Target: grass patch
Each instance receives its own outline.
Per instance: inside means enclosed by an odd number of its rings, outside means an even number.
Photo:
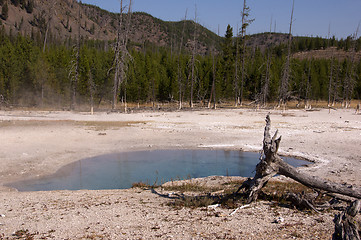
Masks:
[[[193,192],[198,193],[203,192],[201,193],[220,191],[218,190],[223,190],[219,187],[209,187],[204,185],[193,183],[183,183],[185,184],[178,185],[166,186],[162,188],[166,191],[172,191],[187,192]]]
[[[231,181],[224,184],[213,186],[207,186],[203,184],[197,183],[186,183],[177,185],[169,186],[162,188],[167,191],[172,191],[181,192],[181,195],[177,198],[170,202],[168,205],[178,209],[181,208],[186,207],[194,209],[195,208],[206,207],[210,205],[216,204],[220,204],[226,208],[235,208],[243,201],[240,201],[240,195],[236,196],[233,194],[238,188],[243,181]],[[185,193],[190,193],[190,195],[183,194]]]
[[[270,181],[262,190],[265,194],[269,194],[279,198],[286,193],[294,193],[296,194],[304,192],[305,193],[309,193],[314,192],[309,188],[299,183],[295,182],[286,182],[274,181]]]
[[[158,187],[159,186],[150,185],[149,183],[139,182],[134,182],[136,183],[132,183],[132,188],[136,188],[147,189]]]
[[[247,196],[243,191],[236,195],[235,193],[242,184],[244,180],[237,180],[235,181],[231,181],[215,186],[207,186],[197,183],[187,183],[164,187],[163,190],[168,191],[180,192],[180,194],[176,194],[172,201],[168,203],[168,205],[178,209],[183,207],[194,208],[204,207],[215,204],[221,204],[221,207],[229,209],[234,209],[245,204],[246,204]],[[289,192],[290,193],[301,195],[314,194],[313,190],[297,182],[290,182],[270,181],[261,191],[258,199],[271,202],[274,207],[293,207],[293,204],[288,197]],[[330,200],[330,198],[323,196],[316,200],[320,203]]]
[[[214,203],[214,199],[210,196],[182,196],[184,197],[175,200],[169,203],[168,205],[177,209],[179,209],[185,207],[193,209],[202,207],[206,207],[213,204]]]

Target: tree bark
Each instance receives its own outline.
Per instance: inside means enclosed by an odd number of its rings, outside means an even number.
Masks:
[[[127,62],[131,57],[127,49],[128,37],[130,29],[131,18],[132,12],[131,13],[132,4],[132,0],[129,1],[128,12],[128,18],[123,23],[123,0],[120,0],[120,11],[118,27],[117,32],[117,38],[115,48],[114,66],[115,72],[114,76],[113,93],[112,110],[116,110],[116,105],[118,101],[118,98],[122,83],[124,86],[124,94],[123,99],[125,100],[124,105],[124,111],[127,112],[126,93],[126,80]],[[124,28],[123,26],[124,23]]]
[[[332,240],[359,240],[360,238],[359,227],[355,219],[354,219],[359,212],[360,211],[361,203],[359,200],[355,200],[344,212],[341,213],[336,215],[334,219],[335,227],[335,231],[332,237]]]
[[[242,18],[241,23],[242,23],[241,30],[242,50],[241,48],[242,53],[241,58],[241,82],[240,97],[239,95],[240,101],[239,99],[241,107],[243,103],[244,83],[245,85],[246,71],[245,67],[246,57],[246,30],[249,24],[253,22],[253,19],[249,19],[249,8],[247,5],[246,0],[244,0],[243,3],[243,9],[241,14]]]
[[[88,76],[89,91],[90,95],[90,110],[92,116],[94,113],[94,96],[95,86],[92,75],[91,70],[89,67]]]
[[[183,43],[185,27],[186,24],[187,14],[188,9],[186,9],[185,14],[183,26],[182,31],[181,39],[179,48],[178,63],[178,78],[179,96],[179,110],[182,109],[182,75],[181,62],[181,58]]]
[[[277,152],[281,141],[281,137],[277,138],[277,130],[272,138],[270,134],[271,121],[268,114],[266,117],[266,124],[264,132],[263,149],[263,155],[256,167],[256,173],[253,179],[250,178],[244,182],[237,192],[244,188],[246,189],[246,193],[248,197],[247,202],[249,203],[256,200],[260,191],[274,175],[279,174],[290,178],[308,187],[323,190],[327,192],[336,193],[343,195],[349,196],[354,198],[361,199],[361,188],[350,185],[341,184],[329,182],[327,180],[306,174],[284,162],[279,156]]]
[[[195,5],[195,16],[194,27],[193,46],[191,61],[191,79],[190,98],[190,108],[193,108],[194,106],[193,100],[194,94],[195,75],[195,59],[196,51],[197,43],[196,45],[197,37],[196,39],[197,31],[197,8]]]
[[[120,13],[118,21],[117,32],[117,38],[115,48],[114,66],[115,70],[113,88],[113,93],[112,110],[115,110],[118,100],[118,94],[122,75],[121,74],[121,59],[120,59],[122,39],[121,33],[122,29],[123,17],[123,1],[121,0],[120,3]]]
[[[282,104],[284,106],[286,103],[289,94],[288,90],[289,86],[290,70],[291,51],[292,35],[293,16],[294,10],[294,0],[293,0],[293,4],[292,7],[290,24],[288,38],[288,43],[286,60],[282,75],[279,93],[280,94],[279,99],[279,108]]]
[[[211,103],[213,97],[214,103],[213,108],[216,109],[216,91],[215,87],[216,73],[215,58],[214,49],[212,48],[212,78],[212,86],[211,90],[210,97],[208,104],[208,108],[211,108]]]
[[[235,107],[236,107],[240,104],[239,93],[239,85],[238,68],[239,50],[239,45],[238,41],[240,37],[238,29],[238,25],[237,24],[237,29],[236,46],[236,51],[235,68],[235,74],[234,83],[235,103]]]

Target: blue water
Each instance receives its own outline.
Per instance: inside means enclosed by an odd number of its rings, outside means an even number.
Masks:
[[[132,187],[132,183],[139,182],[150,184],[160,184],[172,180],[203,177],[215,175],[226,176],[238,176],[249,177],[254,175],[255,168],[259,160],[259,154],[250,152],[218,150],[156,150],[153,151],[126,152],[99,156],[78,161],[65,166],[58,170],[55,174],[44,177],[13,183],[7,186],[23,191],[75,190],[86,189],[92,190],[109,189],[124,189]],[[282,158],[287,162],[296,167],[309,164],[309,162],[292,158]]]

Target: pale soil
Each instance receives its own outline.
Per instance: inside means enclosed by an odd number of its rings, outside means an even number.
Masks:
[[[335,212],[327,212],[320,214],[308,214],[284,207],[275,207],[269,202],[260,201],[230,216],[232,209],[217,208],[213,211],[206,208],[193,209],[185,208],[177,209],[166,204],[172,201],[165,192],[160,193],[140,189],[93,191],[17,192],[4,186],[7,182],[49,174],[71,162],[88,157],[114,152],[150,149],[178,149],[201,148],[240,149],[247,151],[260,151],[262,145],[265,116],[269,111],[238,110],[210,110],[179,112],[148,112],[127,114],[111,113],[98,113],[91,115],[86,113],[56,112],[0,111],[0,238],[15,238],[14,233],[20,230],[28,230],[27,234],[34,234],[35,239],[43,237],[61,239],[103,238],[108,239],[150,239],[154,238],[171,239],[217,239],[221,238],[240,239],[329,239],[333,231],[332,219]],[[280,153],[307,158],[315,162],[314,166],[302,168],[305,172],[337,182],[361,185],[361,115],[355,115],[353,110],[334,110],[330,113],[326,110],[315,111],[289,110],[285,112],[271,110],[272,131],[278,130],[282,137]],[[285,221],[279,224],[271,223],[280,215]],[[218,177],[212,180],[218,182]]]

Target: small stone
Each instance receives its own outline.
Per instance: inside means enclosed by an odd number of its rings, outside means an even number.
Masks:
[[[279,224],[284,222],[284,218],[280,217],[279,217],[272,222],[275,223]]]
[[[220,204],[216,204],[214,205],[210,205],[206,208],[210,209],[214,209],[221,206]]]

